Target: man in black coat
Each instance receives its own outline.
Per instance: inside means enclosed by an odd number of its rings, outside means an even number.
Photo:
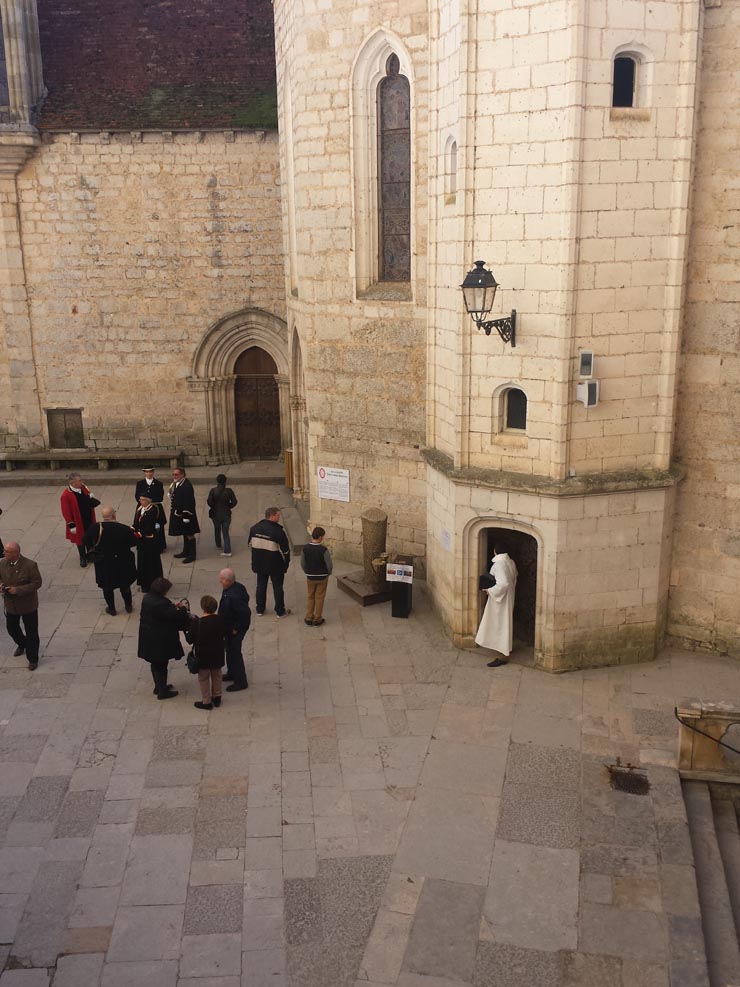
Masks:
[[[257,574],[256,597],[256,612],[260,617],[265,613],[268,580],[272,582],[276,614],[278,618],[287,616],[292,611],[285,607],[283,584],[285,575],[290,563],[290,550],[288,540],[284,530],[280,523],[281,511],[276,507],[269,507],[265,513],[265,518],[250,528],[248,544],[252,552],[252,570]]]
[[[182,552],[173,557],[183,559],[183,564],[193,563],[196,559],[196,534],[200,532],[196,511],[195,496],[193,486],[186,476],[184,469],[177,467],[172,471],[172,482],[169,488],[169,494],[171,505],[169,523],[169,534],[173,536],[183,535],[184,540]]]
[[[236,581],[235,572],[228,567],[220,572],[219,579],[222,586],[222,595],[219,604],[218,613],[225,625],[225,639],[227,674],[222,681],[230,681],[226,691],[233,692],[248,689],[248,682],[242,652],[242,644],[251,622],[251,611],[249,605],[249,595],[244,585]]]
[[[146,467],[142,470],[144,477],[136,482],[135,497],[138,506],[142,495],[148,497],[157,508],[157,523],[161,526],[157,530],[157,537],[161,552],[166,551],[166,539],[165,535],[166,517],[163,504],[164,498],[164,488],[162,482],[154,476],[155,471],[153,467]]]
[[[131,585],[136,581],[136,565],[132,549],[138,539],[131,527],[117,522],[115,510],[111,507],[103,507],[101,514],[102,521],[91,525],[84,534],[83,543],[88,549],[93,548],[97,557],[94,560],[96,583],[102,590],[106,605],[106,613],[116,615],[114,591],[119,588],[127,614],[133,611]]]

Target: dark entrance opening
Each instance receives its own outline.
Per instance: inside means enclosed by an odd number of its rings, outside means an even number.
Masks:
[[[486,553],[481,565],[481,572],[486,572],[490,570],[495,544],[499,541],[503,541],[507,544],[510,556],[516,564],[518,572],[514,611],[514,638],[527,646],[533,646],[535,642],[535,631],[537,596],[537,542],[534,537],[523,532],[502,528],[489,528],[484,531],[483,547]]]
[[[242,353],[236,361],[234,372],[237,378],[235,384],[235,402],[237,441],[239,454],[242,459],[276,459],[281,453],[281,440],[279,394],[276,376],[278,371],[274,359],[260,347],[251,347]]]

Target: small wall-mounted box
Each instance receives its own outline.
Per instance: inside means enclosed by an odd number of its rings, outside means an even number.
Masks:
[[[580,378],[589,378],[593,377],[594,369],[594,356],[593,351],[582,350],[579,354],[579,372],[578,374]]]
[[[577,383],[576,398],[587,408],[592,408],[597,406],[599,402],[599,381],[595,380],[590,380]]]

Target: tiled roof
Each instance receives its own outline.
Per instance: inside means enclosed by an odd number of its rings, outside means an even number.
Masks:
[[[277,127],[273,10],[270,0],[38,0],[38,8],[44,78],[48,92],[39,123],[41,130],[192,129],[264,129]]]

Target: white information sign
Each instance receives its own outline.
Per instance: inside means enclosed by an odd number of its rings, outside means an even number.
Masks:
[[[390,582],[394,582],[413,583],[413,566],[404,564],[387,564],[386,569],[386,579]]]
[[[441,540],[443,548],[448,551],[451,551],[452,546],[452,542],[451,533],[446,529],[442,529],[441,536]]]
[[[318,498],[346,502],[350,502],[350,475],[349,470],[319,466],[317,470],[318,484]]]

